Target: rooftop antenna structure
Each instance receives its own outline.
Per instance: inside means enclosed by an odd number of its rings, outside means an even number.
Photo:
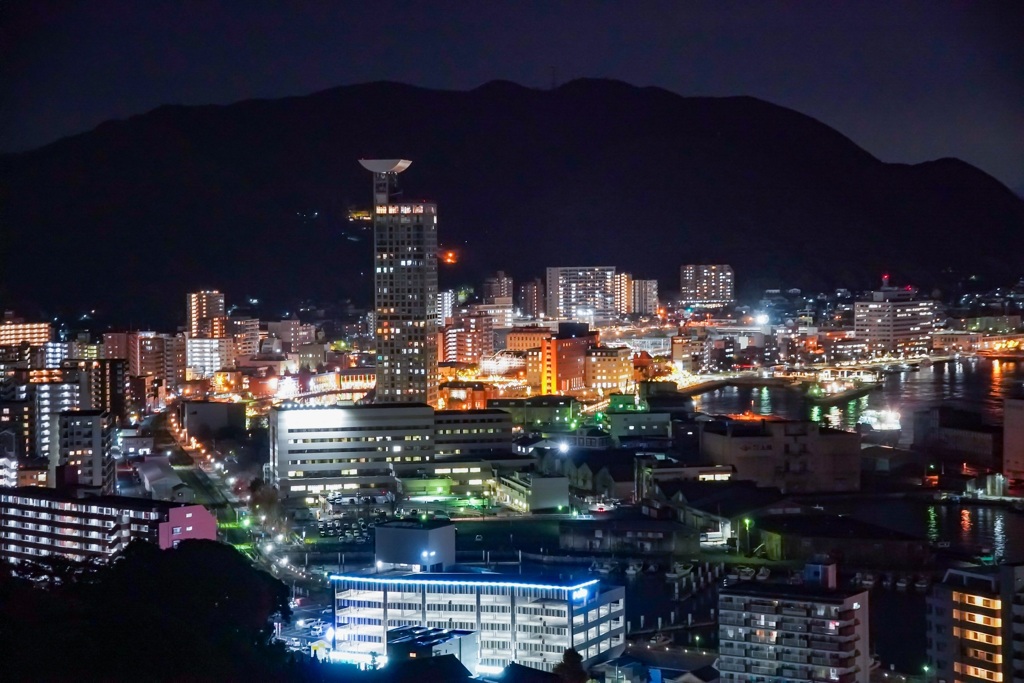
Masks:
[[[389,205],[393,189],[397,188],[397,175],[407,169],[413,162],[403,159],[360,159],[359,163],[374,174],[374,206]]]

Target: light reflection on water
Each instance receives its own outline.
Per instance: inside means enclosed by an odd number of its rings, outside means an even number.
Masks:
[[[928,507],[927,537],[930,543],[934,543],[939,539],[938,516],[936,506],[933,505]]]
[[[1001,424],[1003,398],[1024,390],[1024,362],[992,361],[981,359],[961,359],[947,363],[938,363],[918,371],[886,376],[879,389],[841,405],[825,407],[807,401],[802,391],[780,387],[725,387],[694,398],[695,410],[711,414],[741,413],[748,410],[760,414],[770,414],[789,419],[806,419],[848,429],[854,428],[860,415],[867,409],[900,411],[902,419],[901,445],[910,445],[913,437],[913,415],[915,411],[942,403],[980,411],[988,422]]]

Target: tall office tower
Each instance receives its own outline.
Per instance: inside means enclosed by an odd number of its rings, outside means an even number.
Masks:
[[[657,280],[634,280],[632,284],[633,304],[631,312],[642,315],[656,315],[659,305],[658,296],[658,284]]]
[[[628,273],[616,273],[614,282],[615,296],[615,309],[618,314],[628,315],[633,313],[633,296],[634,292],[632,275]]]
[[[505,274],[503,271],[498,271],[495,275],[485,279],[483,286],[483,301],[490,302],[497,298],[512,298],[514,290],[513,287],[513,279]]]
[[[607,324],[615,320],[615,268],[608,266],[596,266],[592,267],[547,267],[547,315],[554,318],[574,320],[596,326]]]
[[[449,320],[453,317],[457,300],[457,296],[455,290],[445,290],[439,292],[437,298],[437,323],[439,328],[448,324]]]
[[[437,312],[438,278],[437,251],[437,208],[435,203],[393,201],[398,173],[407,169],[412,162],[407,160],[360,160],[360,164],[374,174],[375,311],[377,360],[376,371],[376,401],[384,403],[425,403],[436,406],[438,385]]]
[[[882,289],[871,292],[870,299],[854,303],[854,337],[866,343],[868,353],[875,356],[893,355],[908,356],[921,355],[929,353],[936,309],[934,301],[918,299],[917,289],[912,287],[900,288],[888,286],[888,276],[884,276]]]
[[[187,294],[187,308],[189,338],[210,337],[214,336],[211,328],[213,319],[225,316],[225,301],[223,293],[216,290],[204,290],[199,292],[195,292]]]
[[[989,681],[1020,681],[1024,670],[1024,620],[1021,615],[1024,610],[1024,564],[1014,563],[991,567],[956,568],[947,570],[943,581],[935,585],[927,601],[928,660],[936,680],[974,682]]]
[[[111,415],[101,410],[62,411],[58,417],[59,430],[58,463],[71,470],[69,480],[100,494],[114,494],[116,479],[115,464],[112,452],[114,440],[114,424]]]
[[[685,306],[692,306],[702,308],[721,308],[735,301],[734,280],[734,273],[732,267],[728,265],[697,265],[691,264],[682,266],[680,272],[680,302]]]
[[[519,286],[519,299],[518,304],[522,315],[526,317],[535,319],[543,317],[545,313],[545,297],[544,286],[540,278],[536,278]]]

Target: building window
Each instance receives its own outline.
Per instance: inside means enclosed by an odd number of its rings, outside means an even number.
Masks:
[[[182,529],[179,525],[178,527],[173,527],[172,532],[173,535],[177,535],[181,534]]]

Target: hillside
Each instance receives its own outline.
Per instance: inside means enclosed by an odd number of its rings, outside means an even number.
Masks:
[[[1024,273],[1024,251],[1005,249],[1024,235],[1024,202],[984,172],[952,158],[912,166],[881,163],[835,130],[805,115],[752,98],[692,98],[612,81],[580,80],[546,91],[496,81],[467,92],[432,91],[388,82],[349,86],[295,98],[247,101],[227,106],[165,107],[27,152],[0,157],[0,248],[5,256],[0,302],[12,305],[103,307],[130,317],[153,307],[168,307],[180,318],[187,289],[222,287],[232,300],[256,296],[284,301],[298,296],[371,298],[369,232],[347,223],[346,209],[370,202],[370,179],[356,159],[368,157],[405,157],[415,162],[401,178],[406,195],[438,200],[441,241],[463,250],[459,270],[443,272],[443,282],[455,283],[501,267],[518,278],[538,276],[547,265],[612,264],[642,277],[657,277],[664,291],[678,288],[678,266],[686,261],[733,263],[742,291],[774,286],[871,285],[880,271],[891,270],[896,280],[931,285],[942,269],[1016,277]]]

